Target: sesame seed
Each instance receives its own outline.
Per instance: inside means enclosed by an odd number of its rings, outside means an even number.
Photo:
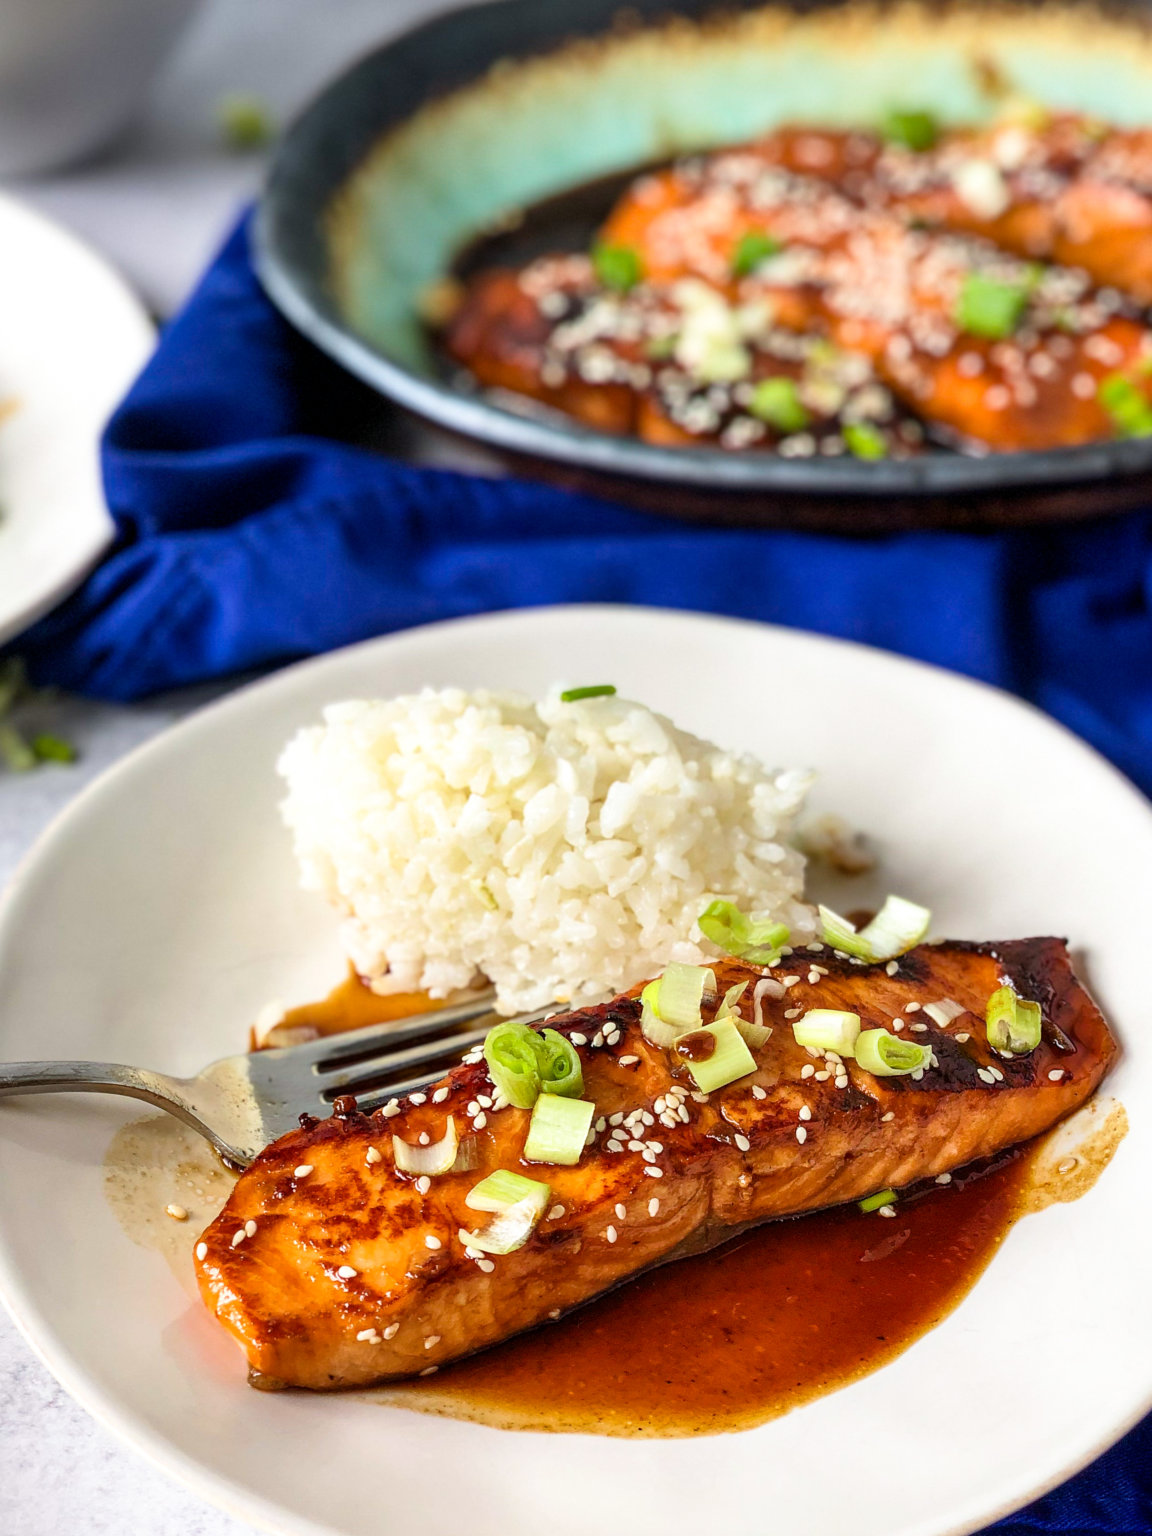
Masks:
[[[734,1135],[734,1142],[738,1150],[742,1152],[746,1152],[750,1150],[750,1142],[747,1137],[739,1133]]]
[[[698,1091],[694,1091],[689,1095],[693,1101],[701,1104],[705,1104],[709,1102],[709,1094]]]
[[[659,1212],[660,1204],[658,1197],[652,1197],[648,1203],[648,1212],[649,1216],[654,1218]]]
[[[418,1138],[419,1145],[426,1146],[430,1144],[430,1134],[427,1132],[421,1132]]]
[[[487,1125],[487,1114],[483,1111],[480,1112],[474,1116],[472,1122],[474,1130],[480,1131]]]
[[[422,1370],[419,1374],[420,1377],[427,1377],[437,1372],[440,1367],[433,1365]]]
[[[399,1113],[400,1107],[398,1099],[391,1099],[383,1108],[382,1113],[385,1118],[389,1118]]]
[[[390,1340],[397,1334],[399,1327],[399,1323],[393,1323],[384,1329],[382,1337],[386,1340]]]
[[[427,1099],[427,1095],[417,1091],[409,1096],[409,1102],[414,1105],[421,1105],[425,1103]]]
[[[430,1349],[440,1342],[441,1335],[429,1335],[424,1338],[423,1345],[426,1350]]]
[[[473,1116],[479,1112],[480,1106],[477,1100],[470,1100],[466,1107],[466,1113],[469,1117]]]
[[[892,1121],[895,1117],[895,1111],[887,1111],[881,1118],[881,1123],[886,1123]]]
[[[242,1227],[235,1232],[232,1238],[231,1243],[232,1248],[236,1248],[245,1240],[246,1234],[245,1229]]]
[[[808,951],[818,953],[823,951],[825,947],[822,941],[811,941],[805,946]]]
[[[432,1234],[426,1234],[424,1241],[426,1247],[431,1250],[439,1250],[442,1246],[441,1239]]]
[[[307,1164],[300,1164],[294,1171],[294,1177],[298,1179],[305,1178],[313,1172],[313,1165]]]
[[[197,1260],[202,1262],[207,1257],[207,1244],[202,1241],[196,1246],[195,1253]]]
[[[638,1062],[640,1058],[636,1055],[629,1054],[621,1056],[618,1060],[618,1065],[625,1066]]]
[[[614,1127],[621,1125],[624,1119],[624,1115],[623,1112],[617,1112],[609,1117],[608,1123]]]
[[[626,1208],[623,1204],[617,1203],[615,1206],[615,1214],[619,1220],[624,1221],[626,1217]]]
[[[905,1005],[904,1011],[907,1013],[915,1012],[920,1010],[922,1006],[920,1002],[916,1001],[911,1001]]]
[[[795,1134],[797,1141],[802,1144],[807,1140],[807,1129],[802,1125],[797,1127]]]
[[[758,1085],[753,1085],[751,1091],[754,1098],[758,1100],[762,1100],[766,1098],[766,1093],[764,1089]]]
[[[928,1026],[919,1022],[914,1022],[909,1025],[909,1029],[913,1032],[928,1032]]]
[[[794,1019],[800,1016],[805,1011],[801,1008],[797,1007],[784,1010],[784,1018],[790,1020]]]
[[[350,1265],[343,1265],[338,1268],[337,1273],[338,1277],[346,1280],[357,1277],[358,1271]]]
[[[808,972],[807,980],[809,985],[815,985],[819,982],[821,972],[813,970]]]
[[[552,1207],[548,1214],[548,1220],[556,1220],[561,1218],[565,1213],[565,1207],[561,1204],[557,1204]]]
[[[614,1046],[620,1042],[621,1035],[619,1030],[614,1030],[605,1034],[605,1041],[610,1046]]]
[[[956,1034],[954,1038],[959,1043],[965,1043],[969,1041],[971,1037],[969,1033],[965,1032]]]
[[[576,1046],[582,1046],[587,1044],[587,1037],[583,1034],[573,1032],[570,1037],[570,1042]]]
[[[366,1328],[357,1333],[356,1337],[357,1341],[364,1342],[377,1337],[376,1328]]]
[[[480,1093],[477,1097],[477,1102],[482,1109],[487,1110],[493,1107],[493,1101],[490,1096]]]
[[[375,1147],[371,1146],[367,1148],[366,1157],[366,1161],[370,1164],[375,1164],[382,1161],[381,1153]]]
[[[815,1069],[810,1063],[804,1065],[800,1075],[802,1079],[806,1079],[810,1078],[814,1075]]]
[[[789,988],[799,983],[801,979],[799,975],[790,975],[780,978],[781,983],[784,987]]]
[[[820,1082],[827,1081],[832,1075],[828,1070],[814,1072],[814,1080]]]
[[[602,1048],[604,1044],[604,1036],[602,1032],[597,1032],[592,1038],[591,1044],[594,1049]]]
[[[799,1111],[799,1119],[802,1121],[808,1121],[811,1117],[811,1111],[808,1105],[803,1105]]]
[[[1004,1082],[1004,1074],[1000,1069],[994,1066],[989,1066],[988,1070],[991,1074],[994,1081],[1000,1082]]]
[[[247,1237],[252,1237],[256,1234],[257,1228],[256,1220],[250,1219],[245,1222],[244,1230]]]
[[[643,1160],[647,1163],[651,1163],[655,1161],[657,1153],[652,1152],[650,1148],[645,1147],[641,1153]]]
[[[188,1211],[181,1205],[171,1203],[166,1206],[166,1212],[172,1219],[182,1222],[188,1220]]]
[[[1079,1159],[1073,1156],[1066,1159],[1058,1165],[1058,1173],[1067,1173],[1074,1169],[1078,1164]]]
[[[436,1104],[441,1103],[448,1098],[450,1091],[448,1087],[443,1087],[436,1090],[432,1096],[432,1102]]]
[[[905,1027],[906,1021],[901,1018],[894,1018],[892,1021],[892,1027],[895,1033],[899,1033],[903,1031]]]
[[[617,1240],[617,1232],[615,1227],[610,1225],[606,1228],[605,1237],[609,1243],[614,1244]]]
[[[657,1140],[652,1139],[647,1142],[647,1146],[649,1150],[657,1154],[662,1153],[664,1149],[663,1144]]]
[[[604,1116],[600,1116],[595,1122],[594,1128],[596,1132],[601,1133],[607,1128],[607,1122]]]
[[[899,969],[899,965],[897,960],[894,959],[889,961],[885,967],[886,973],[890,977],[895,975]]]
[[[1064,1069],[1053,1069],[1048,1074],[1049,1081],[1057,1082],[1061,1080],[1065,1074]]]
[[[562,1315],[561,1309],[557,1308],[552,1310],[547,1314],[551,1320],[558,1320]]]
[[[663,1176],[663,1170],[657,1167],[651,1166],[646,1166],[643,1170],[646,1175],[653,1177],[658,1178]]]
[[[990,1071],[984,1068],[977,1068],[977,1074],[978,1078],[987,1084],[993,1084],[995,1079]]]
[[[431,1186],[431,1181],[430,1177],[426,1175],[421,1175],[415,1182],[415,1187],[420,1194],[427,1194]]]
[[[495,1268],[494,1262],[485,1258],[481,1258],[476,1261],[478,1268],[485,1273],[492,1273]]]
[[[877,1214],[882,1217],[887,1218],[894,1218],[896,1214],[895,1209],[890,1205],[880,1208]]]
[[[834,1086],[839,1090],[844,1089],[848,1084],[848,1077],[846,1073],[838,1073],[834,1080]]]

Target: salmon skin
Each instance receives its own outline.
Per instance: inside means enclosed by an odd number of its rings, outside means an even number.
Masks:
[[[1036,1136],[1086,1101],[1109,1068],[1118,1048],[1101,1014],[1073,972],[1063,940],[1040,938],[993,944],[946,943],[919,946],[888,966],[866,966],[823,949],[797,951],[768,972],[725,961],[715,965],[720,992],[747,979],[742,1008],[750,1016],[752,987],[769,977],[761,1015],[773,1034],[755,1053],[756,1072],[708,1095],[699,1094],[682,1058],[645,1040],[635,994],[547,1021],[579,1049],[587,1098],[596,1102],[595,1136],[575,1168],[528,1164],[521,1158],[530,1111],[492,1105],[496,1093],[483,1061],[459,1066],[426,1092],[366,1117],[345,1101],[329,1121],[311,1120],[269,1146],[245,1172],[197,1247],[197,1273],[204,1301],[240,1344],[259,1384],[323,1389],[362,1386],[429,1371],[564,1313],[660,1262],[721,1244],[741,1226],[843,1203],[940,1175]],[[918,1077],[879,1077],[798,1046],[787,1014],[816,1006],[858,1012],[865,1029],[902,1024],[902,1036],[932,1047],[933,1064]],[[459,1233],[490,1220],[464,1204],[469,1189],[495,1169],[512,1169],[551,1185],[549,1204],[525,1247],[500,1257],[467,1251]],[[1028,1056],[1002,1059],[987,1046],[984,1011],[992,991],[1007,981],[1043,1007],[1042,1043]],[[452,1114],[472,1167],[425,1181],[396,1169],[391,1138],[439,1140]],[[946,1001],[968,1009],[941,1026],[927,1005]]]

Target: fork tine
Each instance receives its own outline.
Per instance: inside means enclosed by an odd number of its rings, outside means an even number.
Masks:
[[[377,1045],[383,1055],[391,1045],[433,1035],[474,1019],[492,1015],[494,993],[490,991],[449,1007],[357,1029],[304,1044],[274,1048],[269,1054],[289,1055],[293,1063],[323,1074],[363,1055]]]
[[[321,1090],[323,1097],[330,1098],[345,1093],[355,1093],[357,1084],[376,1080],[383,1072],[432,1061],[449,1054],[466,1052],[485,1038],[489,1029],[485,1026],[440,1041],[426,1042],[398,1051],[383,1053],[369,1060],[358,1063],[347,1071],[326,1077]]]

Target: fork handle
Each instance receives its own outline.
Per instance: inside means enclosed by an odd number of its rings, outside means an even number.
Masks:
[[[0,1066],[0,1096],[73,1091],[91,1091],[127,1095],[169,1108],[184,1098],[179,1083],[161,1074],[117,1064],[79,1061],[44,1061],[6,1064]]]

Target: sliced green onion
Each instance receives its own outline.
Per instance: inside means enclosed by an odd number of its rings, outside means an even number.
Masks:
[[[731,261],[731,268],[733,275],[739,278],[749,275],[766,260],[780,252],[782,246],[779,240],[765,231],[749,230],[743,234],[734,249]]]
[[[523,1153],[527,1161],[572,1166],[578,1163],[583,1152],[595,1110],[594,1102],[543,1094],[536,1100]]]
[[[600,242],[593,247],[592,258],[593,269],[597,278],[604,286],[626,292],[640,282],[643,274],[642,262],[639,253],[631,247]]]
[[[1040,1044],[1042,1029],[1042,1011],[1038,1003],[1021,998],[1009,983],[996,989],[989,998],[986,1014],[987,1037],[990,1047],[1003,1056],[1029,1055]]]
[[[679,1027],[668,1024],[661,1019],[657,1010],[660,991],[660,980],[656,979],[645,986],[641,993],[642,1012],[641,1017],[641,1029],[644,1036],[650,1043],[661,1049],[666,1049],[672,1046],[684,1031]]]
[[[1142,390],[1130,379],[1119,373],[1112,373],[1102,380],[1097,390],[1098,399],[1110,418],[1117,435],[1124,438],[1134,438],[1152,435],[1152,404]]]
[[[233,94],[222,98],[217,105],[216,114],[221,136],[229,149],[240,151],[258,149],[268,144],[273,135],[273,127],[269,109],[262,99],[253,95]]]
[[[14,772],[23,772],[32,770],[38,765],[36,754],[19,731],[4,721],[0,726],[0,755],[8,769]]]
[[[706,993],[714,994],[716,987],[715,975],[711,968],[673,963],[667,966],[659,979],[659,988],[656,1004],[656,1011],[663,1022],[683,1030],[698,1028],[702,1021],[702,1002]]]
[[[860,1035],[861,1021],[858,1014],[848,1011],[818,1008],[809,1010],[792,1024],[794,1036],[799,1045],[818,1050],[830,1050],[843,1057],[851,1057],[854,1053],[857,1039]]]
[[[851,422],[844,425],[841,430],[842,437],[851,454],[858,459],[869,461],[877,461],[885,459],[888,455],[888,445],[883,433],[873,424],[865,422]]]
[[[710,903],[696,921],[703,935],[725,953],[747,960],[754,964],[766,964],[778,956],[781,946],[787,943],[790,936],[788,928],[782,924],[755,921],[729,901],[717,899]]]
[[[845,918],[823,905],[819,906],[823,940],[833,948],[873,963],[890,960],[912,948],[924,938],[931,921],[931,910],[890,894],[879,912],[866,927],[859,931]]]
[[[550,1185],[508,1170],[497,1170],[475,1185],[465,1197],[465,1203],[470,1209],[499,1214],[519,1202],[533,1201],[541,1214],[552,1197]]]
[[[77,754],[75,747],[63,738],[49,733],[41,733],[32,738],[31,746],[37,760],[47,762],[71,763],[76,760]]]
[[[882,134],[886,140],[917,152],[924,152],[933,148],[939,137],[939,123],[934,114],[926,110],[908,110],[894,109],[887,113],[882,124]]]
[[[895,1203],[897,1199],[896,1193],[892,1188],[887,1188],[872,1195],[858,1202],[859,1208],[862,1212],[868,1213]]]
[[[428,1145],[410,1145],[394,1134],[392,1138],[393,1152],[396,1167],[404,1172],[420,1175],[436,1176],[446,1173],[452,1169],[457,1157],[458,1141],[454,1118],[449,1115],[444,1135],[439,1141]]]
[[[547,1028],[536,1035],[541,1089],[543,1093],[578,1099],[583,1091],[583,1076],[580,1058],[572,1043],[555,1029]]]
[[[592,698],[612,696],[618,691],[614,685],[591,685],[564,690],[560,695],[561,702],[570,703]]]
[[[534,1230],[540,1218],[541,1210],[534,1199],[525,1199],[507,1208],[483,1231],[472,1231],[461,1228],[458,1232],[459,1239],[465,1247],[497,1255],[504,1255],[522,1248]]]
[[[730,1019],[725,1019],[699,1030],[692,1035],[711,1035],[715,1042],[713,1052],[703,1060],[686,1059],[686,1065],[699,1090],[706,1093],[714,1091],[756,1071],[756,1063],[740,1032]]]
[[[874,1076],[897,1076],[906,1075],[926,1067],[930,1060],[930,1049],[903,1039],[885,1030],[871,1029],[860,1033],[855,1043],[855,1060],[860,1067]]]
[[[524,1024],[508,1022],[489,1030],[484,1043],[484,1054],[493,1083],[510,1103],[519,1108],[531,1108],[536,1101],[542,1085],[536,1032]]]
[[[796,381],[785,375],[765,379],[756,384],[747,403],[747,409],[754,416],[782,433],[789,434],[803,431],[810,424],[810,414],[800,399]]]
[[[738,1010],[738,1005],[747,989],[748,982],[744,981],[729,988],[714,1018],[713,1023],[729,1020],[735,1027],[751,1050],[756,1050],[762,1047],[772,1034],[772,1028],[760,1022],[746,1020]]]
[[[976,271],[969,271],[964,278],[956,306],[955,319],[960,328],[973,335],[994,340],[1005,340],[1014,334],[1026,308],[1035,281],[1003,282]]]

